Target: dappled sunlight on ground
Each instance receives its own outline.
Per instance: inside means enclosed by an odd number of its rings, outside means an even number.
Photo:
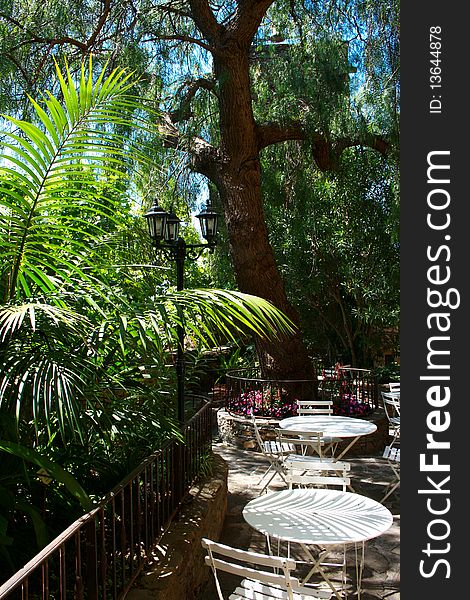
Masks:
[[[248,525],[242,515],[243,508],[252,499],[258,497],[263,484],[257,484],[269,465],[258,452],[242,450],[222,444],[215,438],[214,451],[221,455],[229,464],[229,490],[227,511],[220,541],[232,546],[264,553],[266,549],[266,542],[263,535]],[[384,504],[393,513],[393,522],[390,528],[383,534],[366,542],[365,559],[361,600],[398,600],[400,581],[400,519],[399,496],[392,494]],[[355,492],[378,501],[383,497],[386,487],[393,477],[390,467],[380,455],[372,457],[351,457],[351,477]],[[354,546],[347,548],[347,570],[348,578],[347,593],[353,592],[356,580]],[[224,593],[228,596],[236,586],[238,579],[232,575],[220,573],[219,578]],[[216,600],[217,594],[211,577],[209,583],[197,600]],[[277,475],[269,487],[270,491],[285,489],[285,485]],[[301,549],[291,545],[293,559],[301,560],[306,558]],[[339,577],[334,573],[331,580],[339,584]],[[335,551],[331,556],[339,558],[339,554]]]

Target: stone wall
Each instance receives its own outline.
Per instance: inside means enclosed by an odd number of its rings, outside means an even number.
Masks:
[[[217,418],[219,433],[223,442],[247,450],[258,450],[251,419],[240,416],[230,415],[224,408],[217,412]],[[376,432],[360,438],[348,452],[346,456],[353,456],[381,454],[388,441],[388,421],[383,409],[379,408],[365,419],[377,425]],[[257,417],[256,423],[264,440],[275,439],[274,429],[278,426],[279,420]],[[338,452],[351,442],[346,440],[338,445]]]
[[[218,455],[214,454],[214,467],[212,476],[200,485],[191,489],[189,499],[184,503],[179,516],[172,524],[161,540],[159,545],[154,548],[153,557],[126,597],[127,600],[196,600],[198,593],[212,575],[210,569],[204,563],[204,551],[201,545],[202,537],[218,540],[221,534],[227,505],[227,490],[228,464]]]

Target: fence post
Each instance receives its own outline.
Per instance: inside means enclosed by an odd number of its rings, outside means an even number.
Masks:
[[[91,519],[86,525],[85,532],[85,543],[86,565],[86,587],[88,600],[98,600],[98,576],[97,553],[97,539],[95,519]]]

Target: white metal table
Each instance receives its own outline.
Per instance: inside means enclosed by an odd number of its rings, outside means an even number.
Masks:
[[[308,546],[328,546],[352,544],[362,544],[362,552],[359,565],[356,556],[357,592],[360,597],[363,564],[364,560],[364,542],[380,535],[389,529],[393,522],[393,516],[385,506],[367,497],[354,493],[335,490],[309,488],[311,489],[291,489],[268,493],[250,501],[243,510],[243,516],[248,524],[265,535],[279,540],[300,544],[311,558],[313,566],[304,580],[305,584],[315,572],[319,573],[330,587],[338,599],[342,598],[322,567],[321,563],[327,554],[328,549],[320,553],[318,558],[314,558]]]
[[[376,425],[366,420],[351,417],[335,415],[303,415],[291,417],[284,419],[279,422],[279,427],[283,429],[307,432],[322,432],[324,438],[329,439],[339,438],[343,439],[348,438],[352,438],[350,442],[338,456],[334,457],[335,461],[340,460],[346,453],[357,441],[362,436],[374,433],[377,429]]]

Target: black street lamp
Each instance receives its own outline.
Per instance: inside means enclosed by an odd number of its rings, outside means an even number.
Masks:
[[[200,222],[201,233],[207,243],[189,244],[179,236],[180,220],[171,207],[168,213],[155,203],[145,215],[147,221],[152,244],[157,252],[161,251],[168,259],[176,262],[177,274],[177,291],[184,290],[184,265],[186,259],[196,261],[207,248],[212,253],[215,247],[218,224],[218,215],[210,206],[203,209],[197,216]],[[181,426],[185,421],[184,400],[184,381],[185,375],[184,352],[184,341],[185,333],[181,318],[177,328],[178,341],[176,367],[177,381],[177,417]]]

